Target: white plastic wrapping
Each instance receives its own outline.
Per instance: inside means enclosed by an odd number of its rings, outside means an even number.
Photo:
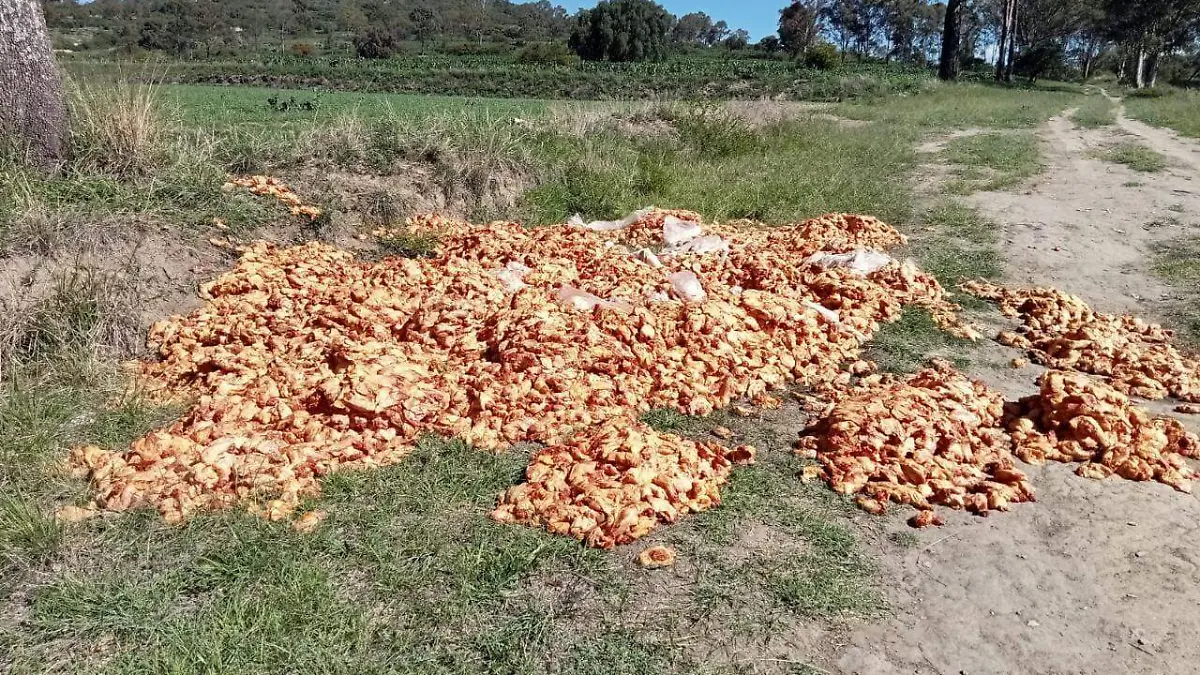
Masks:
[[[827,268],[845,268],[860,276],[866,276],[890,264],[894,260],[891,256],[873,249],[861,249],[850,252],[837,254],[821,252],[816,253],[809,257],[805,262]]]
[[[668,247],[676,247],[688,242],[702,234],[701,226],[697,223],[682,220],[672,216],[666,216],[663,221],[663,239]]]
[[[524,276],[532,270],[522,263],[510,261],[502,269],[493,271],[492,274],[500,279],[508,292],[514,293],[519,291],[527,286],[524,280]]]
[[[730,248],[729,242],[716,234],[696,237],[677,247],[670,248],[663,251],[663,255],[671,255],[685,253],[707,254],[708,253],[725,253],[729,252]]]
[[[632,212],[623,219],[610,221],[599,221],[584,222],[581,216],[577,214],[568,219],[568,224],[574,226],[581,227],[595,231],[609,231],[623,229],[628,227],[639,220],[652,211],[651,207]]]
[[[648,264],[653,267],[658,268],[664,267],[662,263],[656,254],[647,248],[642,248],[634,253],[634,257]]]
[[[672,273],[668,277],[675,293],[680,299],[690,302],[700,302],[706,299],[707,295],[698,278],[693,272],[685,270]]]
[[[569,285],[563,285],[558,291],[558,299],[569,306],[581,311],[590,311],[597,307],[626,311],[631,311],[632,307],[629,303],[622,301],[609,301],[590,293]]]
[[[814,310],[830,324],[840,324],[840,316],[838,312],[827,308],[821,305],[806,300],[803,304],[807,307]]]

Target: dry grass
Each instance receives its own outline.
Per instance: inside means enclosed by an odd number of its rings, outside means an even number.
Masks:
[[[115,270],[102,270],[79,262],[54,273],[47,293],[39,294],[21,289],[0,293],[0,379],[10,370],[24,363],[49,363],[67,356],[74,360],[81,358],[97,360],[127,357],[141,349],[142,337],[139,309],[142,300],[140,271],[132,260]]]
[[[148,174],[171,159],[171,144],[179,130],[176,119],[165,111],[159,100],[156,83],[140,84],[125,78],[118,78],[112,81],[70,81],[68,99],[71,121],[71,140],[75,166],[81,170],[105,172],[123,176],[139,176]]]

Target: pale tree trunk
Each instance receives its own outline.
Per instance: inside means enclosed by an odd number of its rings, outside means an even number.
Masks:
[[[1135,67],[1134,80],[1135,88],[1139,90],[1145,88],[1144,74],[1144,70],[1146,59],[1146,52],[1144,47],[1139,46],[1137,59]]]
[[[1017,0],[1013,0],[1012,5],[1012,10],[1009,31],[1008,52],[1005,70],[1005,81],[1009,83],[1013,83],[1014,73],[1014,65],[1016,53],[1017,31],[1019,16]]]
[[[60,163],[66,153],[67,121],[60,74],[55,63],[40,0],[0,0],[0,142],[7,140],[15,143],[31,165],[44,169],[52,168]]]
[[[1006,0],[1002,20],[995,72],[995,82],[1001,82],[1004,78],[1007,46],[1010,38],[1010,34],[1013,15],[1016,0]]]
[[[1156,85],[1158,68],[1160,57],[1160,52],[1152,52],[1149,57],[1146,64],[1146,70],[1147,74],[1143,79],[1147,87],[1154,88]]]

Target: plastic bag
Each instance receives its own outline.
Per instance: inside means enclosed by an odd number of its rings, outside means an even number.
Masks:
[[[702,233],[701,226],[697,223],[685,221],[679,219],[673,216],[666,216],[663,221],[663,238],[665,243],[670,247],[677,247],[701,235]]]
[[[626,311],[630,311],[634,308],[628,303],[623,301],[609,301],[590,293],[569,285],[563,285],[558,291],[558,300],[580,311],[590,311],[597,307]]]
[[[515,261],[510,261],[502,269],[493,271],[492,274],[501,280],[506,290],[511,293],[516,293],[528,285],[523,281],[524,277],[531,269],[523,264]]]
[[[694,238],[680,246],[668,249],[662,252],[665,255],[672,255],[684,253],[690,253],[703,254],[717,252],[729,253],[730,247],[729,242],[725,240],[718,235],[706,235]]]
[[[861,276],[866,276],[890,264],[894,260],[888,255],[872,249],[860,249],[850,252],[838,254],[818,252],[809,257],[805,262],[827,268],[845,268]]]
[[[662,263],[656,255],[650,250],[646,248],[642,248],[634,253],[634,257],[645,262],[651,266],[657,268],[663,267]]]
[[[698,278],[693,272],[684,270],[670,274],[668,278],[672,285],[673,289],[678,297],[685,301],[692,302],[699,302],[705,300],[707,295]]]
[[[599,221],[584,222],[579,214],[577,214],[568,219],[568,224],[574,226],[581,227],[595,231],[609,231],[627,228],[651,212],[653,208],[646,208],[632,212],[623,219],[610,221]]]
[[[840,316],[838,312],[827,308],[821,305],[806,300],[803,304],[807,307],[814,310],[829,323],[834,324],[840,324]]]

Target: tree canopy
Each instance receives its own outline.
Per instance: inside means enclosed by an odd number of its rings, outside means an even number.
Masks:
[[[568,42],[570,48],[585,60],[622,62],[631,61],[662,60],[667,54],[667,37],[672,25],[672,16],[661,6],[649,0],[604,0],[593,9],[580,12]]]

